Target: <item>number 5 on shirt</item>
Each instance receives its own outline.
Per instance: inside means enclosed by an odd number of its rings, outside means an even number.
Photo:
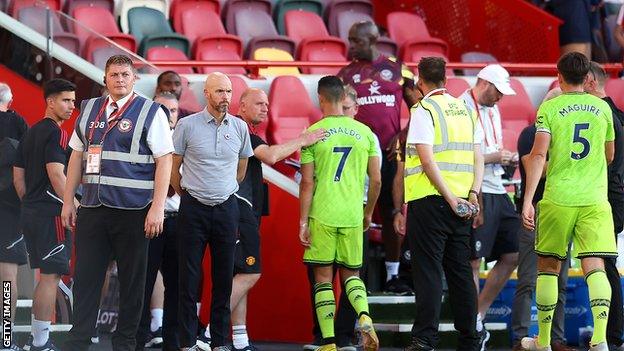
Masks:
[[[573,138],[573,142],[577,143],[577,142],[582,144],[583,148],[580,153],[571,152],[571,158],[578,160],[585,158],[589,154],[590,150],[590,145],[589,140],[585,138],[580,135],[581,131],[588,130],[590,126],[589,123],[579,123],[575,125],[574,134]]]

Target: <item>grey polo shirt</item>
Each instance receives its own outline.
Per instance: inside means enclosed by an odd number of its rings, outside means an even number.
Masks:
[[[248,128],[245,122],[229,114],[226,115],[221,124],[217,126],[215,118],[206,109],[188,116],[179,120],[173,134],[173,139],[175,154],[183,156],[183,166],[184,170],[181,181],[181,186],[191,195],[202,203],[212,206],[222,203],[238,190],[239,186],[236,178],[239,159],[247,158],[253,155]]]

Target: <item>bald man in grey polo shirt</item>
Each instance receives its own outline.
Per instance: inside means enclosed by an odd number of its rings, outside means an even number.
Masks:
[[[232,286],[235,245],[239,216],[238,204],[234,194],[245,175],[248,157],[253,155],[248,128],[245,122],[227,113],[232,95],[232,86],[228,77],[221,73],[210,73],[206,80],[204,91],[207,102],[206,108],[198,113],[190,115],[179,121],[173,136],[175,150],[174,154],[171,184],[181,198],[178,220],[180,265],[179,288],[179,312],[180,346],[184,350],[195,346],[198,320],[196,313],[202,261],[206,245],[210,243],[212,274],[212,297],[210,319],[211,346],[213,351],[229,350],[226,346],[230,331],[230,311],[229,302]],[[179,170],[183,164],[184,169],[182,177]]]

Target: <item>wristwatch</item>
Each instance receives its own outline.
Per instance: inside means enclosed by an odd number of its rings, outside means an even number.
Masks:
[[[402,209],[400,208],[394,208],[392,211],[392,216],[395,216],[397,214],[402,213]]]

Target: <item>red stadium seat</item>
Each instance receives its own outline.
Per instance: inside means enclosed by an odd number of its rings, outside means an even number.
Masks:
[[[302,61],[324,61],[347,62],[346,55],[347,48],[345,43],[340,39],[332,37],[327,37],[323,38],[311,38],[303,40],[299,45],[298,50],[298,58]],[[341,67],[310,67],[301,69],[303,74],[329,74],[336,75]]]
[[[242,60],[242,43],[238,37],[226,34],[222,36],[203,37],[196,40],[193,56],[196,60],[215,61],[213,60],[226,61],[238,61]],[[246,72],[244,68],[231,66],[227,67],[207,66],[203,66],[198,69],[200,73],[208,73],[217,71],[228,74],[245,74]]]
[[[367,0],[332,0],[326,8],[325,13],[329,31],[332,35],[342,37],[339,33],[339,16],[345,17],[344,13],[358,13],[367,15],[372,18],[373,12],[373,6],[371,2]]]
[[[183,28],[185,22],[189,20],[184,18],[187,14],[193,13],[197,16],[201,14],[202,15],[208,12],[211,12],[218,15],[220,11],[220,4],[218,0],[173,0],[171,3],[171,15],[174,31],[185,34],[192,42],[193,40],[185,32]],[[191,22],[193,25],[199,27],[209,25],[212,19],[200,19],[202,20]],[[188,22],[186,27],[189,27]],[[221,24],[220,20],[217,21]]]
[[[318,118],[320,111],[314,107],[304,86],[298,78],[293,76],[279,76],[274,79],[271,84],[269,96],[269,121],[267,137],[270,144],[279,144],[299,136],[302,131]]]
[[[38,7],[45,8],[47,5],[51,10],[56,11],[60,10],[61,6],[61,0],[9,0],[8,7],[8,14],[15,18],[19,18],[17,16],[19,12],[22,8],[33,7]]]
[[[147,50],[146,57],[147,61],[165,61],[163,60],[172,61],[187,61],[189,60],[185,53],[175,48],[169,47],[152,47]],[[159,66],[159,69],[163,71],[170,70],[174,71],[180,74],[190,74],[195,73],[191,67],[181,67],[175,66],[169,67],[163,66]]]
[[[426,25],[420,16],[406,12],[392,12],[387,15],[388,31],[390,38],[394,39],[400,48],[400,56],[408,50],[426,50],[440,53],[447,57],[449,56],[448,45],[445,41],[430,36],[429,32]]]
[[[383,36],[382,36],[378,39],[377,44],[377,49],[384,55],[390,57],[396,57],[397,55],[398,50],[398,46],[396,42],[390,38]]]
[[[511,129],[520,132],[525,127],[534,121],[535,117],[535,110],[528,95],[521,82],[514,78],[511,78],[510,82],[512,87],[516,93],[516,95],[504,96],[497,104],[501,114],[502,126],[506,129]]]
[[[242,94],[248,87],[248,86],[244,79],[239,76],[233,75],[228,75],[232,84],[232,99],[229,108],[229,113],[235,115],[239,114],[240,98]],[[266,140],[265,132],[261,136]],[[263,131],[266,131],[266,124],[263,128]]]
[[[272,3],[268,0],[228,0],[226,3],[222,13],[227,32],[231,34],[238,34],[236,27],[236,14],[243,10],[249,10],[255,13],[258,12],[265,12],[270,18],[272,11]]]
[[[239,10],[235,15],[235,23],[236,33],[240,38],[245,46],[245,57],[251,57],[254,51],[259,48],[272,48],[282,50],[294,56],[295,50],[295,43],[290,39],[285,36],[278,35],[277,31],[270,15],[266,13],[247,9]]]
[[[492,55],[488,53],[480,52],[466,52],[461,55],[461,62],[470,63],[495,63],[499,61]],[[465,76],[476,76],[481,69],[464,69],[463,71]]]
[[[284,22],[285,20],[285,29],[286,35],[290,38],[297,44],[304,39],[314,37],[329,37],[329,34],[321,17],[313,12],[303,11],[288,11],[285,15]]]
[[[80,7],[75,7],[73,11],[72,16],[80,23],[72,22],[73,30],[80,40],[83,47],[84,57],[88,58],[91,52],[102,46],[110,46],[109,43],[95,35],[92,30],[106,37],[132,52],[136,52],[136,42],[134,37],[120,32],[113,16],[107,9],[100,7],[88,7],[82,6]]]
[[[608,79],[605,85],[606,94],[612,98],[614,102],[618,107],[619,109],[624,110],[624,80],[620,79]]]
[[[68,14],[73,14],[74,9],[82,7],[100,7],[105,9],[112,14],[114,13],[114,0],[66,0],[64,5],[65,9],[64,12]]]
[[[348,11],[344,11],[336,14],[336,31],[330,31],[331,34],[341,38],[346,41],[348,41],[348,37],[349,31],[353,24],[360,22],[367,21],[373,21],[371,15],[361,12]]]
[[[186,11],[180,14],[179,14],[181,22],[176,29],[176,31],[186,36],[193,45],[198,38],[209,36],[222,36],[227,34],[223,26],[217,13],[207,8],[201,7],[192,11]]]
[[[466,90],[470,88],[470,86],[467,81],[462,78],[454,77],[450,77],[448,78],[447,79],[446,88],[449,94],[455,97],[458,97],[463,94]]]
[[[33,6],[31,7],[21,7],[17,13],[17,20],[45,36],[46,34],[47,10],[43,7]],[[80,42],[77,36],[66,31],[61,24],[59,16],[57,12],[51,11],[52,28],[54,35],[54,42],[77,55],[80,53]]]
[[[414,50],[408,50],[403,52],[401,59],[405,62],[419,62],[421,58],[426,57],[442,57],[448,63],[449,61],[447,57],[439,52],[435,51],[423,50],[416,49]],[[451,77],[455,75],[452,70],[447,68],[446,73],[447,77]],[[413,72],[417,74],[417,67],[413,67]]]

